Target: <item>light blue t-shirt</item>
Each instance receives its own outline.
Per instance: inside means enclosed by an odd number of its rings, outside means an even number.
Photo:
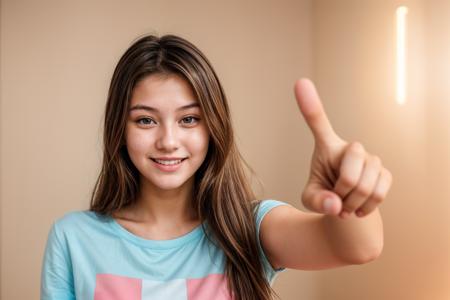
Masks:
[[[114,218],[100,215],[90,211],[74,211],[67,214],[54,222],[48,235],[41,272],[41,300],[66,300],[70,299],[91,300],[144,300],[148,299],[157,300],[202,300],[206,299],[227,300],[231,299],[224,274],[225,256],[222,250],[207,238],[201,225],[184,235],[171,240],[148,240],[133,234],[120,225]],[[263,200],[257,212],[257,240],[267,280],[272,285],[277,274],[286,268],[274,270],[270,264],[259,242],[259,228],[264,215],[276,206],[289,204],[281,201],[273,200]]]

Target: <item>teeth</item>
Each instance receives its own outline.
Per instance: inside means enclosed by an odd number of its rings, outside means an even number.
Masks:
[[[161,160],[155,159],[155,161],[161,164],[166,165],[173,165],[178,164],[182,161],[180,160],[171,160],[169,161],[165,160]]]

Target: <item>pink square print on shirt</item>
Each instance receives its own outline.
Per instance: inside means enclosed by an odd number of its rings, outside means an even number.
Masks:
[[[211,274],[202,278],[182,279],[176,279],[165,281],[149,280],[145,280],[110,274],[97,274],[96,279],[96,284],[94,296],[94,300],[188,300],[207,300],[211,299],[218,300],[233,300],[228,290],[226,279],[223,274]]]
[[[96,285],[94,295],[94,300],[136,300],[141,300],[142,281],[138,279],[110,274],[96,274]]]
[[[230,300],[232,299],[229,292],[228,287],[225,276],[222,274],[211,274],[205,277],[197,279],[187,279],[187,284],[188,300],[201,300],[205,299],[226,300]]]

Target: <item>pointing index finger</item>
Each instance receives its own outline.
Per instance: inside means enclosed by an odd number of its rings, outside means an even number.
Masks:
[[[296,81],[294,89],[297,103],[305,119],[313,134],[316,141],[325,144],[329,143],[335,140],[337,136],[334,131],[328,118],[325,112],[321,101],[312,81],[306,78],[303,78]]]

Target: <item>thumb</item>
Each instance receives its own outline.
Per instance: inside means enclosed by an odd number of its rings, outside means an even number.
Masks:
[[[305,189],[302,196],[302,202],[306,208],[312,211],[319,213],[330,215],[339,215],[342,208],[342,201],[340,197],[335,193],[325,189],[312,183],[310,183]]]

